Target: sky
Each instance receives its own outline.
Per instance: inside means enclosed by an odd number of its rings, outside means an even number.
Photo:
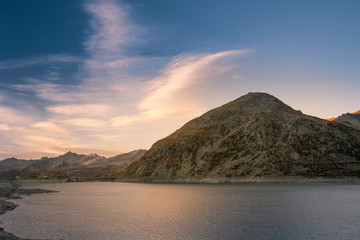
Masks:
[[[268,92],[295,109],[320,118],[327,118],[359,110],[360,68],[360,1],[354,0],[271,0],[102,0],[0,0],[0,159],[11,157],[33,159],[45,156],[56,156],[69,151],[87,154],[96,152],[107,157],[137,149],[149,149],[154,142],[167,136],[193,118],[250,92]]]

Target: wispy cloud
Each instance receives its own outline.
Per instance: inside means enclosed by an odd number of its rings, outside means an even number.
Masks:
[[[175,113],[178,114],[185,114],[199,110],[200,99],[204,100],[204,94],[199,91],[206,86],[211,86],[212,81],[217,80],[220,74],[225,70],[229,70],[228,66],[214,65],[217,61],[226,58],[242,55],[250,51],[247,50],[234,50],[208,54],[204,54],[181,56],[174,59],[165,69],[161,71],[161,75],[149,82],[148,84],[149,93],[140,101],[139,109],[151,115],[156,116],[170,115]]]
[[[155,121],[181,122],[196,116],[210,107],[207,100],[211,97],[211,91],[215,82],[222,78],[231,78],[233,74],[230,66],[219,64],[219,61],[228,58],[242,56],[250,50],[234,50],[215,53],[187,55],[183,55],[176,57],[161,71],[159,76],[145,83],[142,90],[145,94],[139,100],[137,104],[137,114],[129,116],[118,116],[111,119],[112,125],[117,127],[122,126],[126,126],[137,125]]]
[[[91,3],[85,5],[86,10],[91,14],[92,18],[91,25],[93,33],[85,43],[88,51],[95,55],[103,57],[108,57],[123,52],[123,47],[136,40],[136,32],[140,29],[129,23],[126,13],[123,8],[113,1],[98,1]]]
[[[112,89],[118,89],[127,88],[125,85],[131,81],[131,84],[134,84],[134,78],[132,74],[136,71],[141,72],[145,65],[149,64],[149,60],[142,57],[130,57],[127,53],[127,48],[140,41],[138,37],[142,30],[141,28],[130,21],[126,10],[128,6],[117,1],[104,1],[100,0],[85,4],[84,8],[92,18],[90,26],[90,34],[88,38],[83,44],[90,57],[84,61],[83,68],[88,77],[84,81],[88,86]]]
[[[37,122],[31,125],[34,129],[38,129],[40,131],[44,131],[53,133],[56,132],[62,132],[66,129],[64,129],[59,125],[56,124],[56,123],[48,121],[44,121],[40,122]]]
[[[26,79],[27,84],[17,84],[10,87],[18,91],[33,93],[39,99],[44,112],[43,117],[28,117],[13,109],[0,108],[0,115],[4,114],[10,117],[0,120],[0,129],[5,137],[8,147],[0,142],[3,156],[12,152],[19,152],[32,157],[42,152],[52,155],[68,149],[105,152],[115,153],[150,147],[153,142],[179,128],[182,124],[214,106],[214,91],[219,89],[219,85],[227,85],[228,79],[238,78],[239,72],[232,66],[239,56],[243,56],[249,50],[236,50],[211,53],[192,53],[182,54],[173,58],[129,57],[126,49],[137,41],[142,30],[129,20],[125,6],[113,1],[93,1],[84,5],[84,9],[91,15],[90,33],[84,45],[89,57],[81,61],[82,69],[81,82],[75,85],[67,85],[45,81],[41,79]],[[46,63],[46,57],[4,63],[0,66],[10,68]],[[48,61],[79,61],[78,57],[61,56],[48,56]],[[15,129],[13,125],[14,120],[21,128]],[[143,73],[143,69],[151,69],[151,72]],[[231,99],[231,94],[223,92]]]
[[[0,131],[8,131],[12,129],[10,127],[9,124],[6,124],[2,123],[0,125]]]
[[[68,63],[77,62],[81,61],[81,58],[77,56],[74,56],[62,54],[56,54],[54,55],[45,55],[27,58],[22,58],[12,59],[0,61],[0,70],[10,69],[23,68],[54,63]]]
[[[14,108],[2,106],[0,106],[0,116],[1,116],[0,120],[0,124],[4,124],[7,126],[23,126],[28,124],[35,120],[34,119],[34,118]]]
[[[72,118],[65,120],[61,121],[68,126],[73,126],[78,127],[79,130],[84,129],[91,130],[91,128],[102,128],[106,127],[106,121],[103,121],[98,119],[86,117],[81,117],[83,118]]]
[[[104,104],[84,104],[80,105],[72,104],[73,105],[68,105],[52,106],[48,108],[48,112],[55,113],[61,115],[82,116],[101,116],[107,114],[111,111],[111,106]]]

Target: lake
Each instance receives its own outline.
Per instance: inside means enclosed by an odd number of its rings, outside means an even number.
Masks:
[[[0,216],[0,225],[7,231],[24,238],[53,239],[168,239],[240,239],[253,240],[272,239],[276,240],[301,239],[307,240],[312,239],[360,239],[360,185],[322,184],[297,185],[293,184],[154,184],[127,183],[87,182],[83,183],[25,183],[22,187],[33,187],[61,191],[56,193],[25,196],[21,200],[12,200],[21,206]]]

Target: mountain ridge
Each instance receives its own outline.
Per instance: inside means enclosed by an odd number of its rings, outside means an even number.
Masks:
[[[346,124],[351,124],[352,126],[359,127],[360,123],[360,110],[357,111],[352,113],[345,113],[341,115],[336,117],[326,118],[326,120],[331,121],[342,122]],[[347,123],[345,122],[349,120],[350,120],[350,123]],[[353,121],[355,122],[352,122]]]
[[[69,151],[56,157],[45,157],[35,160],[26,160],[14,158],[8,158],[0,161],[0,177],[10,178],[14,178],[17,176],[23,176],[29,178],[44,178],[44,176],[52,178],[48,175],[53,175],[59,178],[95,178],[105,176],[112,172],[114,169],[126,167],[128,165],[133,161],[141,157],[147,150],[139,149],[127,153],[119,154],[115,156],[107,158],[96,154],[91,154],[87,155],[83,154],[79,154]],[[88,177],[85,173],[90,174]]]
[[[343,114],[332,121],[334,122],[343,124],[348,126],[353,127],[359,130],[360,130],[360,110],[358,111],[353,113],[349,113]]]

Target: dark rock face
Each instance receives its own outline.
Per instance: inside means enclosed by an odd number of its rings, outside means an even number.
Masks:
[[[114,173],[117,177],[126,179],[169,180],[191,180],[224,178],[297,176],[310,177],[336,177],[355,176],[360,177],[360,131],[350,126],[305,115],[293,109],[271,95],[263,93],[250,93],[218,108],[214,109],[191,121],[169,136],[155,143],[147,153],[138,161],[134,162],[124,170]]]

